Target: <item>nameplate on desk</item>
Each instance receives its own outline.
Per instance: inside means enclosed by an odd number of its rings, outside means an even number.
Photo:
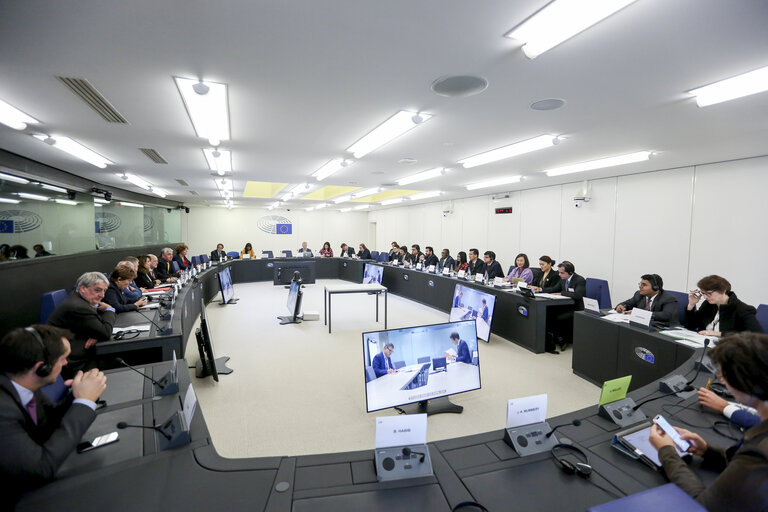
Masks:
[[[474,280],[478,282],[483,282],[484,277],[483,276],[483,275],[478,273],[478,274],[475,275]]]
[[[375,446],[377,449],[395,446],[402,446],[426,443],[427,419],[427,414],[391,416],[380,417],[376,418],[376,431]]]
[[[190,384],[187,389],[184,399],[183,406],[183,412],[185,421],[188,426],[191,425],[192,419],[194,415],[196,409],[197,403],[197,399],[192,385]]]
[[[588,297],[584,297],[583,300],[585,311],[595,314],[600,315],[600,310],[599,305],[597,300]]]
[[[450,269],[448,267],[444,267],[442,270],[442,275],[450,275]]]
[[[459,270],[457,274],[457,277],[460,278],[464,278],[466,274],[465,270]]]
[[[630,320],[629,318],[630,325],[632,325],[650,330],[650,326],[652,317],[652,312],[641,308],[635,308],[631,309]]]
[[[427,271],[431,273],[435,273],[436,269],[436,266],[434,265],[430,265],[427,270]]]
[[[629,376],[621,377],[616,379],[605,381],[602,387],[598,405],[600,406],[609,403],[624,399],[626,396],[632,377],[630,374]]]
[[[423,266],[422,263],[417,263],[416,265],[416,269],[418,270],[422,270]]]
[[[496,286],[502,286],[504,282],[502,277],[495,277],[493,283]]]
[[[508,400],[506,428],[514,428],[520,426],[541,423],[545,421],[547,408],[547,394],[541,394]]]

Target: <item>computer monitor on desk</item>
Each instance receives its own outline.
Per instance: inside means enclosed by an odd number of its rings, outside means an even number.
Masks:
[[[477,325],[477,337],[488,343],[490,334],[491,326],[495,304],[495,295],[483,292],[470,287],[456,284],[450,311],[449,320],[453,322],[472,319],[476,319]]]
[[[231,278],[231,267],[226,267],[218,272],[218,280],[222,297],[222,305],[237,303],[237,299],[234,298],[234,290]]]
[[[281,325],[292,323],[301,323],[302,319],[301,307],[302,303],[303,293],[301,290],[302,279],[298,271],[296,273],[290,284],[288,297],[286,306],[290,314],[289,316],[278,316]]]
[[[199,355],[199,360],[195,366],[197,378],[204,378],[210,375],[213,377],[214,381],[218,381],[218,374],[231,374],[233,370],[227,367],[226,363],[230,358],[227,356],[222,357],[217,360],[214,355],[212,338],[210,332],[206,311],[205,300],[201,297],[201,317],[200,326],[195,332]]]
[[[381,284],[383,275],[383,268],[382,266],[366,263],[364,267],[363,281],[361,282],[364,284]]]

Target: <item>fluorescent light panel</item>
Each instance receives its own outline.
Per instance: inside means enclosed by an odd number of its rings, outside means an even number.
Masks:
[[[333,199],[334,204],[337,204],[349,201],[352,199],[352,195],[347,194],[349,195],[344,195],[340,197]]]
[[[20,192],[16,194],[20,197],[27,199],[42,201],[48,201],[50,198],[47,196],[40,195],[21,192]]]
[[[64,199],[59,199],[57,198],[53,201],[59,204],[69,205],[73,206],[78,204],[78,202],[70,200]]]
[[[710,85],[701,87],[688,92],[696,97],[697,105],[703,107],[759,93],[768,90],[768,66],[714,83]]]
[[[144,190],[149,190],[153,187],[150,183],[135,175],[127,173],[122,174],[118,174],[121,178],[138,187]]]
[[[361,158],[407,132],[415,127],[428,121],[432,116],[428,114],[408,111],[399,111],[375,128],[370,132],[347,149],[347,151],[353,154],[355,158]],[[413,117],[418,114],[423,120],[418,124],[413,122]]]
[[[377,186],[376,188],[372,188],[361,190],[363,191],[356,192],[352,194],[352,197],[356,199],[372,195],[378,193],[380,189]]]
[[[369,208],[369,205],[367,204],[363,205],[362,205],[354,207],[353,210],[357,211],[359,210],[363,210]]]
[[[4,198],[0,197],[0,203],[7,203],[14,204],[18,204],[21,202],[18,200],[14,199]]]
[[[207,162],[210,169],[217,172],[222,175],[232,172],[232,162],[231,151],[228,150],[218,149],[220,155],[218,158],[213,156],[214,149],[208,148],[204,148],[203,151]]]
[[[0,173],[0,180],[8,181],[21,184],[28,184],[30,181],[24,178],[18,177],[11,175],[3,173]]]
[[[321,181],[326,178],[346,167],[354,163],[340,158],[338,159],[334,159],[328,162],[311,175],[317,179],[317,181]]]
[[[143,208],[143,205],[135,203],[121,201],[119,204],[120,204],[123,206],[130,207],[134,207]]]
[[[53,191],[61,193],[67,193],[67,190],[61,187],[59,187],[42,183],[40,183],[41,188],[43,188],[47,190]]]
[[[343,213],[349,212],[353,209],[351,208],[345,208],[338,210]]]
[[[537,137],[491,150],[459,161],[458,163],[462,165],[466,168],[470,168],[501,160],[538,150],[550,147],[556,144],[557,136],[551,135],[542,135]]]
[[[40,122],[2,100],[0,100],[0,123],[4,124],[16,130],[25,130],[28,124],[35,124]]]
[[[544,171],[548,176],[557,176],[616,166],[648,160],[653,152],[649,151],[641,151],[638,152],[579,163],[560,167],[548,169]]]
[[[410,196],[409,198],[412,200],[420,200],[439,196],[441,193],[441,191],[427,191],[429,192],[424,192]]]
[[[182,97],[183,101],[196,133],[200,137],[208,139],[211,143],[230,139],[227,84],[204,81],[205,85],[209,87],[208,93],[204,95],[197,94],[192,88],[200,80],[178,77],[173,77]]]
[[[401,202],[405,199],[402,197],[397,197],[399,198],[395,198],[383,201],[380,203],[382,206],[386,206],[396,204]]]
[[[635,0],[590,0],[586,2],[582,0],[555,0],[547,5],[532,16],[510,31],[505,36],[523,43],[522,50],[528,58],[532,59],[553,48],[634,2]]]
[[[114,163],[88,148],[68,137],[55,135],[50,137],[55,141],[53,145],[54,147],[91,164],[99,168],[106,168],[107,165],[114,165]],[[45,135],[37,134],[33,136],[40,141],[45,141],[48,137]]]
[[[510,184],[516,183],[521,180],[521,176],[508,176],[506,177],[493,179],[465,186],[468,191],[491,187]]]
[[[442,167],[438,167],[413,175],[397,180],[397,184],[400,186],[404,186],[410,184],[435,178],[441,176],[445,169]]]
[[[108,204],[109,202],[104,199],[98,198],[94,198],[93,200],[95,204]]]

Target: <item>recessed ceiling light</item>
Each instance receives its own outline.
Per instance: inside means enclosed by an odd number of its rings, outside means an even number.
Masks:
[[[482,92],[488,87],[488,82],[484,77],[469,75],[451,75],[438,78],[431,85],[432,91],[439,95],[446,97],[465,97],[474,95]]]
[[[549,176],[556,176],[599,169],[604,168],[611,167],[644,161],[649,159],[652,153],[651,151],[642,151],[633,153],[578,163],[560,167],[548,169],[543,171]]]
[[[27,199],[42,201],[48,201],[50,198],[47,196],[40,195],[21,192],[15,194],[18,195],[18,196]]]
[[[317,181],[321,181],[326,178],[346,167],[350,165],[355,162],[345,159],[338,158],[329,161],[311,175],[317,179]]]
[[[353,210],[357,211],[358,210],[363,210],[369,208],[369,205],[367,204],[363,204],[365,205],[360,205],[353,208]]]
[[[7,203],[14,204],[18,204],[21,202],[18,200],[14,199],[4,198],[0,197],[0,203]]]
[[[57,198],[53,200],[55,203],[73,206],[78,204],[78,202],[70,200]]]
[[[355,199],[359,199],[360,198],[369,196],[377,193],[381,190],[377,187],[366,189],[356,192],[355,191],[352,195]]]
[[[417,160],[413,158],[403,158],[399,160],[398,159],[397,163],[403,165],[411,165],[417,163]]]
[[[566,104],[564,100],[556,98],[549,98],[534,102],[529,106],[533,110],[542,111],[546,111],[555,110],[560,108]]]
[[[28,184],[29,180],[19,177],[3,173],[0,173],[0,180],[23,184]]]
[[[2,100],[0,100],[0,123],[1,123],[17,130],[25,130],[28,124],[35,124],[40,122]]]
[[[466,158],[457,162],[466,168],[470,168],[505,159],[556,145],[558,142],[557,136],[553,135],[542,135],[537,137],[505,146]]]
[[[768,90],[768,66],[762,68],[730,78],[702,87],[689,91],[690,94],[696,96],[697,106],[703,107],[759,93]]]
[[[484,188],[516,183],[520,181],[521,176],[506,176],[508,177],[497,178],[489,180],[468,185],[465,187],[469,191]]]
[[[409,195],[409,199],[416,201],[416,200],[420,200],[429,198],[436,197],[442,194],[442,192],[440,191],[426,191],[428,192],[424,192],[410,196]]]
[[[414,128],[423,124],[433,116],[422,112],[403,111],[399,111],[371,131],[348,148],[347,151],[353,154],[355,158],[361,158],[373,151],[383,146]],[[419,122],[414,121],[415,116],[419,118]]]
[[[338,204],[349,201],[353,198],[351,194],[347,194],[339,197],[332,200],[335,204]]]
[[[345,213],[348,212],[349,212],[353,209],[351,208],[342,208],[344,209],[340,209],[339,212]]]
[[[379,202],[382,206],[386,206],[396,204],[401,202],[405,200],[402,196],[397,198],[390,199],[383,201]]]
[[[211,170],[216,172],[222,176],[231,172],[232,172],[232,166],[231,151],[222,149],[202,148],[208,165]],[[217,152],[219,153],[218,158],[213,154]]]
[[[42,183],[39,183],[40,187],[44,189],[61,193],[67,193],[68,191],[64,188],[46,184]]]
[[[397,184],[400,186],[404,186],[409,184],[427,180],[435,178],[441,176],[445,169],[441,167],[440,167],[429,170],[397,180]]]
[[[53,137],[40,134],[35,134],[35,138],[46,143],[71,155],[81,159],[99,168],[105,168],[109,164],[114,164],[114,163],[88,148],[68,137],[58,136]]]
[[[230,139],[227,84],[177,77],[173,77],[181,95],[186,109],[191,120],[197,136],[207,139],[213,142],[218,142]],[[196,91],[202,89],[201,85],[208,88],[207,94],[202,94]]]
[[[120,201],[119,203],[120,205],[128,207],[143,208],[143,205],[141,204]]]

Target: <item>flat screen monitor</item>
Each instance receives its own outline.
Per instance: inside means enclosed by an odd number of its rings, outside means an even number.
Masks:
[[[490,332],[496,296],[457,283],[455,287],[454,295],[452,299],[449,320],[453,322],[463,320],[475,319],[477,324],[477,337],[485,342],[489,341]]]
[[[292,280],[290,286],[287,303],[287,308],[293,320],[301,316],[301,302],[303,294],[300,289],[301,285],[301,281]]]
[[[361,282],[364,284],[381,284],[383,275],[383,268],[382,266],[366,263],[364,267],[363,281]]]
[[[406,405],[475,390],[481,388],[476,324],[474,320],[463,321],[362,333],[367,412]]]
[[[218,272],[218,279],[221,292],[222,296],[222,304],[232,303],[231,302],[234,296],[234,291],[231,278],[230,267],[226,267]]]
[[[195,332],[200,360],[196,364],[196,378],[203,378],[211,374],[214,380],[218,382],[218,374],[215,357],[213,351],[213,346],[207,320],[205,305],[205,301],[201,298],[201,318],[200,327]]]
[[[273,269],[273,284],[278,285],[286,285],[290,283],[296,271],[300,273],[303,284],[314,284],[316,280],[316,261],[313,260],[306,261],[297,260],[282,262],[275,262]]]

